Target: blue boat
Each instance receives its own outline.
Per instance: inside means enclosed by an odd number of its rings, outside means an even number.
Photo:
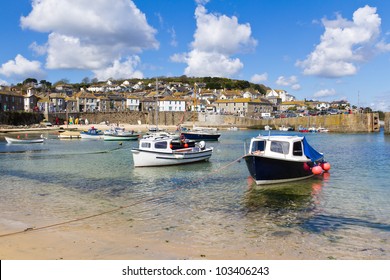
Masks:
[[[198,130],[200,131],[187,131],[181,132],[181,137],[183,137],[186,139],[194,140],[199,141],[218,141],[218,140],[221,135],[221,134],[218,133],[213,131],[204,131]]]
[[[248,170],[250,174],[258,185],[262,185],[287,182],[305,179],[321,173],[330,169],[330,164],[324,161],[324,156],[310,146],[304,137],[294,136],[280,136],[260,136],[252,138],[250,144],[248,153],[244,157]]]

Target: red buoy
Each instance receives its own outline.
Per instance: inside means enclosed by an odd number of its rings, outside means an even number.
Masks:
[[[322,167],[324,171],[329,171],[331,167],[331,166],[328,162],[324,162],[326,163],[323,163]]]
[[[316,175],[320,175],[323,171],[324,170],[320,167],[322,166],[316,165],[318,166],[314,166],[312,169],[312,173]]]

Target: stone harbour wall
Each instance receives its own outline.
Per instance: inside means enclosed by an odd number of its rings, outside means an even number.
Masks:
[[[390,134],[390,113],[388,112],[389,113],[385,113],[384,124],[384,133],[386,134]]]

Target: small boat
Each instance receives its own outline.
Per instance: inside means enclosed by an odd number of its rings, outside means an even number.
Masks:
[[[124,141],[139,140],[137,139],[141,136],[138,134],[132,134],[130,131],[129,133],[119,134],[105,134],[103,137],[105,141]]]
[[[186,139],[201,141],[218,141],[218,140],[221,135],[221,134],[211,130],[205,131],[207,130],[200,130],[196,131],[185,131],[181,132],[181,137],[183,137]]]
[[[289,126],[287,127],[283,125],[280,127],[279,126],[279,130],[282,131],[294,131],[294,128]]]
[[[329,130],[325,128],[321,127],[318,127],[317,130],[317,132],[324,133],[330,132],[329,131]]]
[[[305,137],[280,135],[278,136],[262,136],[260,135],[251,139],[248,153],[244,157],[249,172],[258,185],[281,183],[309,178],[319,174],[330,169],[330,164],[324,161],[324,156],[310,146]]]
[[[298,129],[299,132],[306,133],[310,131],[306,128],[300,125]]]
[[[30,144],[39,143],[43,143],[45,139],[41,136],[40,138],[30,138],[32,139],[24,138],[14,138],[5,136],[5,140],[10,144]]]
[[[191,163],[202,161],[208,161],[212,154],[214,148],[206,148],[206,145],[204,141],[199,142],[191,141],[187,139],[174,139],[170,137],[149,135],[151,136],[141,138],[139,142],[139,147],[131,150],[133,155],[134,167],[160,166],[175,165]]]
[[[80,137],[83,139],[103,139],[103,133],[99,130],[92,126],[88,131],[84,131],[80,132]]]
[[[110,129],[105,131],[103,137],[105,141],[124,141],[137,140],[140,136],[140,134],[137,134],[133,132],[135,131],[128,132],[124,130],[126,129],[119,127],[113,127]]]
[[[60,132],[61,133],[57,136],[61,139],[76,139],[81,138],[80,133],[79,131],[72,131],[68,130],[70,131],[66,131]]]

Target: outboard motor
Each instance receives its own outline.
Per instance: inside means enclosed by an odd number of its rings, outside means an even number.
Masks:
[[[205,141],[201,141],[197,143],[197,146],[202,150],[204,150],[206,146],[206,145]]]

